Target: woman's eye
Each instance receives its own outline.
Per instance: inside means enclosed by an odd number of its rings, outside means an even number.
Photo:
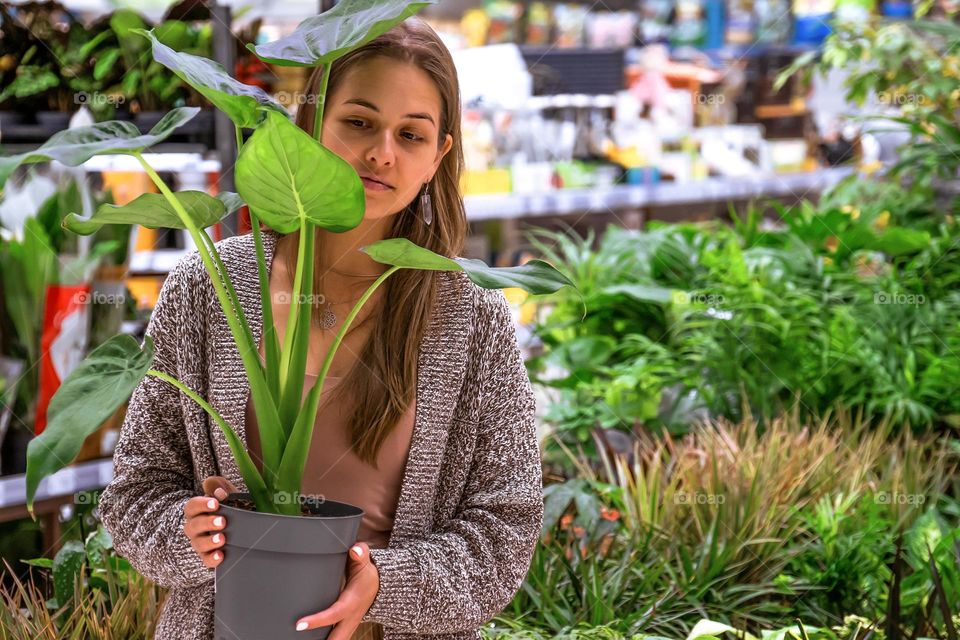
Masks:
[[[344,122],[353,127],[359,129],[365,128],[365,121],[358,119],[345,119]],[[414,142],[418,142],[424,139],[412,132],[407,131],[402,134],[408,141]]]

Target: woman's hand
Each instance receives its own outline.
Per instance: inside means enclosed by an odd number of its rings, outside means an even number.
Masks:
[[[375,565],[370,561],[369,548],[366,543],[358,542],[348,552],[348,566],[346,574],[346,583],[336,602],[323,611],[301,618],[295,627],[299,631],[336,624],[327,640],[349,640],[372,604],[379,590],[379,574]]]
[[[223,561],[223,553],[220,549],[225,543],[225,536],[222,531],[226,526],[225,516],[220,515],[216,516],[206,515],[219,509],[219,500],[225,499],[229,493],[238,491],[235,486],[222,476],[213,476],[205,479],[203,483],[205,496],[199,496],[189,499],[184,505],[185,520],[184,531],[205,566],[213,569]]]

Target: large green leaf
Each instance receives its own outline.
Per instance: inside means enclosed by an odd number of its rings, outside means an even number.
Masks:
[[[136,30],[146,28],[143,17],[133,10],[120,8],[112,13],[110,19],[110,26],[115,33],[127,59],[128,67],[134,66],[139,62],[139,58],[146,48],[146,44],[135,35]]]
[[[88,534],[85,543],[85,549],[88,562],[92,568],[97,568],[102,566],[111,549],[113,548],[112,537],[108,530],[102,526],[98,526],[97,530]]]
[[[61,131],[55,134],[35,151],[0,158],[0,189],[18,165],[56,160],[70,166],[77,166],[97,155],[120,153],[129,153],[141,151],[169,137],[173,131],[194,117],[200,111],[199,107],[180,107],[170,111],[145,135],[132,122],[115,120]]]
[[[331,9],[323,13],[306,19],[289,35],[273,42],[260,45],[247,44],[248,48],[266,62],[283,66],[316,66],[328,63],[372,40],[428,5],[435,4],[436,0],[413,2],[402,0],[352,0],[340,2]]]
[[[407,268],[444,271],[463,271],[476,285],[489,289],[511,287],[517,287],[534,294],[552,293],[565,286],[575,287],[568,278],[552,266],[542,260],[532,260],[523,265],[515,267],[490,267],[480,260],[460,258],[447,258],[415,244],[405,238],[395,238],[377,242],[361,249],[376,261],[385,264]]]
[[[32,515],[34,497],[41,480],[70,464],[78,454],[86,437],[97,430],[128,398],[149,369],[154,356],[154,342],[148,334],[145,338],[143,351],[133,335],[116,335],[98,347],[67,376],[51,399],[48,410],[48,423],[43,432],[28,443],[26,481],[27,505]]]
[[[881,251],[890,256],[898,256],[917,252],[929,246],[931,242],[930,234],[925,231],[900,227],[896,227],[888,230],[870,243],[870,248]]]
[[[305,221],[335,232],[342,232],[356,227],[362,220],[365,208],[365,198],[363,184],[353,167],[337,155],[326,148],[287,118],[270,111],[268,117],[242,147],[235,169],[235,179],[240,195],[268,226],[281,233],[291,233]]]
[[[152,229],[161,228],[170,228],[183,229],[187,227],[164,195],[153,193],[145,193],[125,205],[103,204],[88,218],[84,218],[75,213],[67,214],[62,223],[63,227],[81,235],[91,235],[107,224],[138,224]],[[241,207],[243,203],[237,194],[230,192],[223,192],[214,197],[200,191],[184,191],[173,194],[190,216],[194,225],[200,228],[206,228],[218,222]]]
[[[15,77],[0,94],[0,102],[5,102],[12,96],[19,98],[24,98],[41,93],[59,85],[61,81],[57,75],[48,69],[35,65],[21,65],[17,69]]]
[[[85,547],[82,542],[75,540],[66,541],[54,558],[52,569],[55,595],[58,606],[63,606],[69,603],[73,598],[82,567],[86,559]]]
[[[163,44],[175,50],[181,50],[190,48],[193,40],[188,23],[181,20],[167,20],[157,25],[153,30],[156,34],[157,39]],[[143,30],[135,30],[135,33],[139,33]]]
[[[153,32],[140,29],[136,31],[151,41],[154,60],[171,70],[185,82],[197,90],[228,116],[238,127],[253,128],[263,119],[263,112],[261,108],[275,111],[289,117],[288,113],[283,106],[260,88],[242,83],[230,76],[221,64],[203,57],[176,51],[163,43]]]

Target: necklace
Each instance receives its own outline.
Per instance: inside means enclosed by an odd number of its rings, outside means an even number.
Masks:
[[[376,278],[380,277],[383,273],[371,274],[360,274],[348,272],[341,271],[332,267],[328,267],[328,271],[342,275],[351,277],[366,278]]]
[[[354,303],[362,297],[362,295],[351,300],[347,300],[340,302],[331,302],[327,301],[325,296],[322,310],[320,316],[320,326],[322,330],[331,330],[337,325],[338,321],[337,315],[333,310],[333,305],[339,305],[347,303]],[[340,271],[330,266],[327,270],[342,275],[370,279],[378,278],[383,274],[358,274]],[[320,282],[321,290],[323,287],[323,276],[320,276]]]
[[[322,330],[329,330],[335,327],[339,319],[333,309],[334,305],[340,305],[350,303],[354,303],[359,300],[361,296],[351,300],[346,300],[338,302],[333,302],[327,301],[324,295],[324,301],[322,304],[322,310],[320,316],[320,325]]]
[[[352,299],[332,302],[327,300],[325,295],[323,295],[322,309],[320,315],[320,327],[324,330],[331,330],[337,325],[338,321],[337,315],[333,309],[333,305],[338,305],[350,304],[351,306],[363,297],[362,295]],[[321,276],[320,281],[321,290],[323,286],[323,279]]]

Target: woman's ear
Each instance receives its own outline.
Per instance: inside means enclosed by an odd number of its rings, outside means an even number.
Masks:
[[[433,172],[436,173],[443,158],[450,150],[453,144],[453,140],[452,135],[448,133],[446,136],[444,143],[441,149],[438,150],[437,156],[435,160]]]

